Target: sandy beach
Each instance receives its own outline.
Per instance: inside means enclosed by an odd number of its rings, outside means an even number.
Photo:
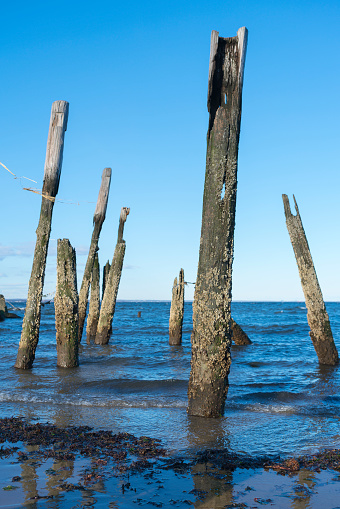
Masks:
[[[75,427],[59,428],[53,424],[31,423],[21,418],[0,419],[1,491],[0,495],[1,507],[77,508],[88,507],[132,508],[137,507],[190,507],[210,509],[239,507],[244,508],[255,508],[263,506],[295,509],[312,508],[334,509],[340,506],[340,450],[325,450],[317,454],[282,460],[278,457],[253,457],[231,453],[226,450],[202,450],[193,457],[170,456],[159,441],[148,437],[136,437],[127,433],[115,434],[106,430],[94,431],[87,427]]]

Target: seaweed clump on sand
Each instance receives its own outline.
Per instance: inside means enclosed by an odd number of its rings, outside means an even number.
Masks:
[[[305,455],[294,458],[289,458],[280,462],[270,462],[263,465],[265,469],[272,469],[283,475],[297,473],[300,469],[304,469],[317,472],[321,472],[321,470],[333,470],[340,471],[340,449],[327,449],[311,455]]]
[[[120,433],[114,434],[110,431],[94,431],[88,426],[77,427],[73,426],[62,428],[49,423],[30,423],[20,417],[0,418],[0,443],[7,441],[11,443],[22,442],[30,446],[35,445],[39,446],[39,450],[31,453],[42,459],[53,458],[59,460],[74,460],[77,454],[91,458],[98,464],[105,465],[110,461],[114,461],[114,467],[118,472],[133,471],[140,471],[152,465],[147,459],[155,459],[165,455],[166,451],[160,445],[160,440],[154,439],[144,436],[138,438],[128,433]],[[18,452],[19,457],[23,460],[27,459],[28,452]],[[3,449],[4,455],[11,451]],[[13,452],[17,448],[11,448]]]
[[[271,469],[283,475],[296,473],[302,469],[318,472],[322,470],[333,470],[340,471],[340,449],[326,449],[314,454],[282,459],[279,455],[274,457],[262,456],[249,456],[232,452],[226,449],[208,449],[197,453],[197,458],[195,463],[209,464],[218,469],[231,472],[238,468],[245,469],[254,469],[263,468],[267,470]]]
[[[229,451],[228,449],[208,449],[197,453],[197,463],[209,463],[220,470],[233,471],[238,468],[245,469],[251,469],[262,468],[269,461],[279,461],[280,457],[279,456],[269,458],[268,456],[250,456]]]

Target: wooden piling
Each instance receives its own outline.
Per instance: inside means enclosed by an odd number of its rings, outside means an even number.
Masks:
[[[94,227],[88,256],[84,272],[81,288],[79,294],[79,319],[78,340],[81,341],[82,337],[87,308],[89,291],[91,278],[95,256],[98,250],[98,243],[100,234],[106,213],[111,177],[111,168],[104,168],[102,175],[102,179],[96,207],[93,219]]]
[[[79,365],[78,358],[78,299],[76,269],[76,254],[68,239],[58,239],[57,252],[57,279],[56,294],[54,299],[55,311],[57,354],[57,366],[65,368],[75,367]]]
[[[232,341],[233,341],[235,345],[248,345],[252,343],[248,336],[238,324],[232,319],[231,318],[232,337]]]
[[[121,210],[117,242],[108,277],[105,287],[105,291],[102,302],[95,341],[95,344],[103,345],[108,343],[110,338],[112,327],[112,320],[114,315],[118,290],[121,277],[122,270],[126,246],[123,236],[124,225],[131,208],[123,207]]]
[[[29,287],[25,313],[23,321],[21,337],[19,345],[15,367],[23,369],[30,369],[34,361],[36,348],[38,343],[41,312],[41,303],[44,280],[47,253],[51,229],[52,214],[54,203],[58,190],[62,165],[64,142],[64,137],[67,127],[69,103],[65,101],[55,101],[52,106],[47,146],[42,193],[42,200],[40,216],[38,227],[36,231],[37,238]]]
[[[110,269],[111,266],[109,261],[107,261],[107,262],[103,269],[103,275],[102,292],[102,298],[103,298],[105,290],[105,288],[109,273]]]
[[[329,320],[325,305],[313,262],[305,232],[303,226],[295,196],[293,195],[295,205],[296,215],[292,215],[289,200],[286,194],[282,195],[287,228],[293,248],[298,267],[302,288],[304,293],[307,310],[307,318],[310,329],[310,336],[319,360],[320,364],[334,365],[339,362],[338,353],[333,338]]]
[[[0,296],[0,322],[5,320],[6,308],[6,304],[4,296],[1,293]]]
[[[105,266],[104,267],[103,271],[103,275],[102,294],[102,301],[104,296],[106,283],[108,280],[110,269],[111,266],[109,261],[108,260]],[[109,332],[109,337],[111,336],[112,332],[112,321],[111,324]]]
[[[182,328],[184,312],[184,271],[185,270],[181,269],[179,275],[179,279],[175,278],[172,290],[172,298],[170,311],[169,328],[169,344],[173,346],[181,345],[182,341]]]
[[[188,390],[188,414],[205,417],[217,417],[223,415],[228,388],[228,377],[230,366],[231,325],[230,306],[231,301],[232,269],[236,198],[238,149],[241,116],[242,89],[247,39],[247,29],[243,27],[238,30],[236,37],[222,39],[216,31],[212,32],[211,40],[208,93],[209,127],[207,137],[207,148],[206,171],[203,204],[201,237],[198,270],[194,297],[191,371]]]
[[[87,335],[87,344],[89,344],[95,339],[99,317],[100,311],[100,273],[99,264],[98,253],[96,253],[94,262],[92,275],[91,280],[90,300],[86,331]]]

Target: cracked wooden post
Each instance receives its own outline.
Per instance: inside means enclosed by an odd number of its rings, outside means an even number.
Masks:
[[[238,324],[232,319],[231,318],[232,337],[232,341],[237,345],[248,345],[252,343],[248,336]]]
[[[68,239],[58,239],[57,250],[57,277],[56,294],[54,299],[55,311],[56,332],[57,354],[57,366],[65,368],[75,367],[79,365],[78,358],[78,298],[76,272],[76,254]]]
[[[55,198],[58,192],[63,157],[64,139],[68,119],[69,103],[65,101],[55,101],[52,105],[47,145],[42,193],[42,202],[39,223],[36,232],[37,237],[29,286],[26,306],[21,335],[15,367],[23,369],[30,369],[34,363],[36,347],[38,343],[41,312],[41,303],[44,280],[47,253],[51,229],[52,214]]]
[[[110,338],[112,327],[112,320],[114,315],[118,290],[121,277],[122,270],[126,246],[123,236],[124,225],[131,209],[124,206],[121,210],[117,242],[108,277],[105,287],[105,291],[102,302],[95,341],[95,344],[103,345],[108,343]]]
[[[94,227],[88,256],[84,272],[81,288],[79,294],[79,317],[78,340],[81,342],[86,315],[89,291],[91,278],[95,256],[98,250],[98,243],[100,234],[106,213],[111,177],[111,168],[104,168],[102,175],[102,179],[96,207],[93,220]]]
[[[208,93],[209,127],[207,137],[207,150],[205,183],[203,200],[202,223],[198,270],[194,297],[191,371],[188,390],[188,414],[205,417],[218,417],[223,415],[228,388],[228,377],[230,366],[231,324],[230,307],[231,301],[232,267],[236,200],[238,148],[241,116],[242,89],[247,40],[247,29],[243,27],[238,30],[236,37],[222,39],[216,31],[212,31],[210,55]]]
[[[181,345],[182,341],[182,329],[184,310],[184,271],[185,270],[181,269],[179,275],[179,279],[175,278],[172,290],[172,299],[170,311],[169,328],[169,344],[173,346],[177,345]]]
[[[287,228],[293,248],[298,267],[302,288],[304,293],[307,310],[307,318],[310,329],[310,336],[319,360],[320,364],[334,365],[339,362],[338,353],[333,338],[328,315],[325,306],[309,247],[295,198],[293,195],[295,205],[296,215],[292,215],[289,202],[287,195],[282,195]]]
[[[89,344],[95,339],[99,317],[100,311],[100,271],[99,264],[98,253],[96,253],[94,262],[92,275],[91,280],[90,300],[86,331],[87,335],[87,344]]]

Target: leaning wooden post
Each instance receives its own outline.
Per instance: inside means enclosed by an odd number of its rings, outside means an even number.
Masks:
[[[76,272],[76,254],[68,239],[58,239],[57,250],[57,277],[56,294],[54,299],[55,311],[56,332],[57,354],[57,366],[67,368],[79,366],[78,357],[78,298]]]
[[[295,198],[293,195],[295,205],[296,215],[292,215],[289,202],[287,195],[282,195],[287,228],[293,248],[298,267],[302,288],[304,293],[307,310],[307,318],[310,329],[310,336],[319,360],[320,364],[334,365],[339,362],[338,353],[333,338],[328,315],[325,306],[309,247]]]
[[[104,168],[102,175],[102,179],[96,207],[93,219],[94,227],[88,256],[84,272],[81,288],[79,294],[79,319],[78,340],[81,341],[87,309],[88,298],[91,278],[95,256],[98,250],[98,243],[100,234],[106,213],[111,177],[111,168]]]
[[[179,275],[179,279],[175,278],[172,290],[172,299],[170,311],[169,328],[169,344],[173,346],[181,345],[182,341],[182,328],[184,312],[184,271],[185,270],[181,269]]]
[[[111,332],[112,320],[114,315],[118,290],[121,277],[122,270],[126,246],[123,236],[124,225],[131,208],[123,207],[121,210],[117,242],[108,278],[105,287],[105,291],[102,302],[95,341],[95,344],[103,345],[108,343],[110,338]]]
[[[87,332],[87,344],[91,344],[91,341],[95,339],[99,317],[100,311],[100,271],[99,266],[98,253],[96,253],[94,262],[92,275],[91,280],[91,287],[90,296],[89,311],[87,321],[86,334]]]
[[[30,369],[34,361],[36,348],[38,343],[41,312],[41,302],[44,280],[47,253],[51,229],[52,214],[55,198],[58,192],[59,183],[62,166],[64,143],[64,137],[67,127],[69,103],[65,101],[55,101],[52,105],[46,155],[42,193],[42,200],[40,216],[38,227],[36,231],[37,238],[34,255],[32,270],[30,280],[26,308],[23,321],[21,337],[19,345],[15,367],[23,369]]]
[[[209,126],[207,137],[207,154],[199,261],[193,308],[193,325],[191,371],[188,390],[188,414],[206,417],[217,417],[223,414],[228,388],[228,377],[230,366],[231,325],[230,306],[231,302],[232,268],[236,199],[238,150],[241,115],[242,89],[247,40],[247,28],[241,27],[234,38],[221,38],[216,30],[212,32],[211,40],[208,93]]]

